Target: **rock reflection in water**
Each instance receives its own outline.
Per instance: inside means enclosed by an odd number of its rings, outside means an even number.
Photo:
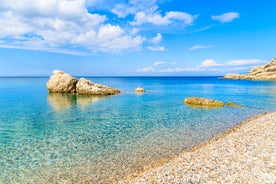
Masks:
[[[69,109],[74,105],[78,105],[82,107],[80,108],[84,108],[86,107],[92,103],[94,103],[102,99],[107,98],[103,96],[91,96],[81,95],[71,94],[53,93],[49,93],[48,96],[48,101],[55,111],[63,111]]]
[[[76,95],[76,99],[77,105],[78,105],[82,108],[84,109],[91,104],[96,102],[100,100],[102,100],[108,98],[108,96],[101,96],[97,95],[99,96],[82,95]]]

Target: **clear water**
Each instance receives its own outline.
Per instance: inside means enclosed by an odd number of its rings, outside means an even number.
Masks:
[[[96,97],[55,94],[48,94],[45,84],[49,78],[0,78],[0,183],[86,183],[106,183],[119,180],[159,160],[171,157],[192,146],[207,140],[253,115],[276,110],[276,82],[219,80],[215,77],[99,77],[88,79],[121,89],[122,93],[118,95],[107,97]],[[212,98],[226,102],[231,101],[244,106],[243,108],[228,107],[208,109],[189,107],[183,103],[183,99],[190,96],[196,96]],[[146,94],[137,94],[132,91],[138,86],[146,88]]]

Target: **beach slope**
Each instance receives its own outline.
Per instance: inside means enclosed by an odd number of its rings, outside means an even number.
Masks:
[[[165,164],[158,167],[152,168],[129,178],[125,181],[119,183],[272,183],[276,182],[276,112],[254,116],[242,123],[209,141],[195,147],[190,150],[184,152],[179,156]]]

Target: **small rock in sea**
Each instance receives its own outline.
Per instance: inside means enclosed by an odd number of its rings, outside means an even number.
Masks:
[[[141,93],[145,92],[145,89],[140,87],[139,87],[135,89],[135,92]]]
[[[239,105],[232,102],[229,102],[228,101],[227,106],[240,108],[243,107]]]
[[[224,103],[218,100],[216,100],[205,98],[194,97],[190,97],[185,99],[184,98],[184,103],[191,105],[200,106],[216,107],[223,107],[224,105]]]

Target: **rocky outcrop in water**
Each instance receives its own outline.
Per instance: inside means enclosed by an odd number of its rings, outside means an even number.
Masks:
[[[262,66],[257,66],[253,67],[249,73],[247,74],[228,74],[224,76],[224,79],[228,79],[245,80],[276,80],[276,59],[275,57],[272,61]]]
[[[216,100],[211,99],[207,98],[193,97],[189,97],[184,99],[184,103],[186,103],[188,105],[202,107],[225,107],[223,106],[234,107],[240,108],[243,107],[239,105],[232,102],[229,102],[225,104],[222,101]]]
[[[78,82],[76,86],[76,91],[78,94],[85,95],[110,95],[120,93],[120,91],[114,88],[99,84],[94,83],[91,81],[84,78],[81,78]]]
[[[52,75],[46,85],[49,91],[49,92],[56,93],[75,93],[76,91],[76,85],[78,81],[78,79],[74,78],[69,74],[65,73],[62,71],[58,70],[54,70]]]
[[[71,76],[71,75],[59,70],[54,70],[52,75],[46,85],[49,92],[52,93],[76,93],[82,95],[111,95],[116,94],[121,92],[117,89],[107,86],[95,83],[89,80],[82,78],[79,80]]]
[[[224,105],[224,103],[218,100],[216,100],[205,98],[194,97],[191,97],[184,99],[184,103],[188,104],[189,105],[201,106],[216,107],[223,107]]]

